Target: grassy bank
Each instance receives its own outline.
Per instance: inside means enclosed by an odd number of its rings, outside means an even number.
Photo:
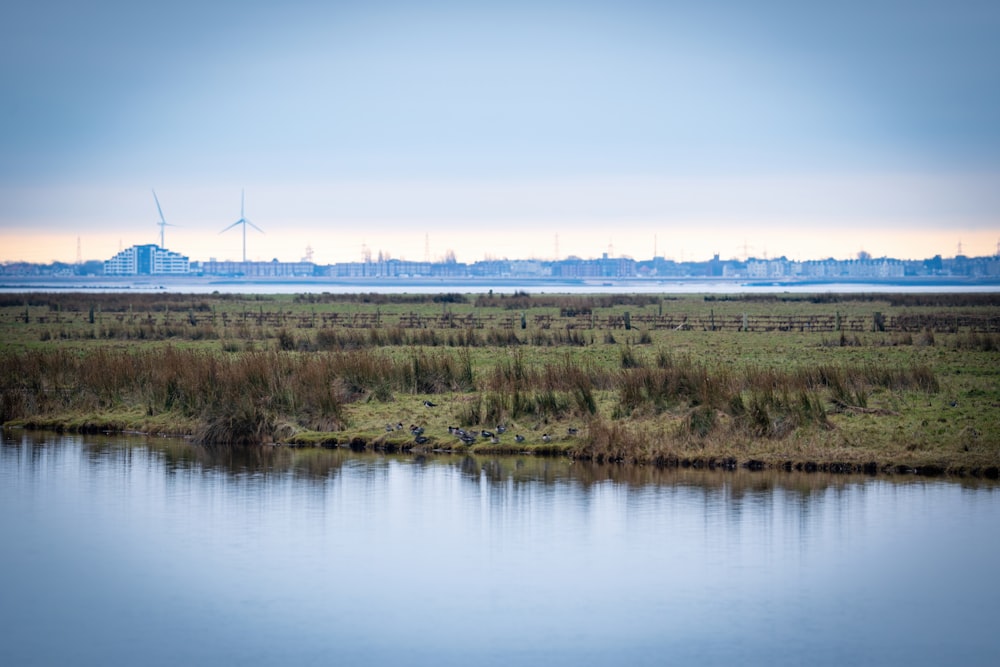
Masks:
[[[995,475],[1000,459],[1000,298],[996,295],[876,295],[797,297],[720,297],[512,295],[361,295],[237,296],[29,294],[5,296],[0,303],[0,418],[6,425],[84,431],[138,431],[191,436],[202,442],[497,452],[524,452],[643,464],[843,470],[911,470]]]

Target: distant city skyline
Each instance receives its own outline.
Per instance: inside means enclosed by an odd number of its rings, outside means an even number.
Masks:
[[[738,280],[822,283],[870,281],[874,283],[926,281],[961,281],[965,284],[995,284],[1000,276],[1000,255],[944,257],[940,255],[918,259],[877,257],[861,251],[855,259],[839,260],[831,258],[800,261],[785,257],[765,258],[751,256],[743,260],[722,258],[717,255],[707,260],[674,261],[662,257],[638,258],[614,256],[604,252],[600,258],[531,259],[515,258],[463,262],[450,254],[442,261],[418,261],[393,258],[381,252],[377,257],[366,255],[361,261],[319,264],[308,256],[297,261],[192,260],[186,255],[150,243],[131,246],[105,261],[94,260],[75,263],[34,264],[22,262],[0,264],[0,275],[16,277],[124,277],[161,276],[258,280],[390,280],[479,281],[485,279],[544,281],[615,280]]]
[[[724,249],[714,242],[688,238],[688,245],[679,245],[663,234],[641,239],[637,234],[589,235],[580,240],[568,229],[561,234],[548,236],[520,234],[519,239],[502,243],[493,234],[471,235],[462,243],[456,235],[396,233],[382,245],[368,241],[382,237],[354,232],[339,234],[327,244],[323,244],[324,235],[297,233],[278,241],[248,231],[247,260],[294,262],[311,255],[310,261],[320,264],[363,261],[366,251],[373,259],[380,255],[410,261],[441,261],[451,253],[461,262],[473,262],[488,259],[534,259],[597,258],[605,254],[642,260],[657,257],[677,261],[705,261],[717,254],[723,259],[768,258],[784,257],[800,261],[829,259],[850,260],[864,252],[872,256],[912,260],[936,256],[951,257],[961,254],[972,257],[996,255],[1000,246],[993,233],[973,233],[962,236],[934,232],[916,233],[905,243],[897,243],[896,234],[868,234],[868,243],[825,243],[818,238],[783,246],[780,236],[795,234],[779,230],[761,236],[773,242],[767,243],[756,237],[736,238]],[[73,263],[79,260],[105,260],[123,248],[144,243],[159,243],[158,234],[146,236],[108,233],[75,236],[71,234],[38,234],[27,237],[0,233],[0,247],[4,248],[0,262]],[[181,240],[174,242],[168,235],[164,248],[190,256],[194,260],[238,261],[242,259],[240,231],[231,232],[228,246],[205,243],[212,251],[201,251],[197,245]],[[179,239],[211,239],[208,234],[180,233]]]
[[[240,218],[240,190],[246,187],[246,216],[264,232],[247,229],[247,259],[296,261],[311,247],[316,263],[360,261],[366,249],[413,261],[436,260],[450,251],[466,263],[483,259],[621,256],[703,260],[753,255],[803,260],[871,255],[910,258],[995,254],[1000,231],[1000,5],[974,0],[912,2],[847,0],[834,6],[767,0],[751,3],[620,0],[398,3],[291,0],[286,3],[178,0],[168,11],[114,0],[87,7],[64,0],[43,0],[0,8],[0,86],[0,261],[50,262],[108,258],[122,247],[160,241],[154,188],[163,208],[166,247],[196,259],[240,260],[241,233],[219,233]]]
[[[444,263],[451,261],[469,265],[485,261],[535,261],[548,263],[570,259],[591,260],[606,258],[629,259],[638,262],[647,262],[659,259],[679,263],[705,263],[716,257],[725,262],[765,261],[783,259],[794,262],[818,262],[830,260],[846,263],[857,259],[874,260],[885,259],[912,262],[938,257],[952,259],[961,256],[972,258],[985,258],[1000,257],[1000,240],[987,252],[974,252],[964,243],[958,243],[954,248],[913,256],[893,252],[873,253],[863,248],[846,256],[838,256],[830,253],[811,256],[801,256],[757,250],[757,246],[747,243],[740,246],[737,252],[729,254],[714,252],[703,255],[688,253],[671,254],[655,239],[647,254],[619,252],[613,243],[590,252],[560,252],[556,255],[558,239],[553,239],[553,254],[506,255],[487,252],[472,253],[464,257],[450,248],[440,253],[434,253],[429,237],[425,237],[423,256],[412,256],[362,245],[358,256],[349,256],[342,259],[324,260],[310,243],[298,253],[292,252],[287,256],[276,254],[269,257],[248,255],[245,261],[249,263],[267,263],[275,261],[283,263],[307,262],[318,266],[395,260],[419,263]],[[239,248],[232,256],[203,256],[169,244],[160,247],[158,239],[129,244],[123,241],[105,256],[98,257],[86,255],[82,250],[83,242],[81,238],[77,242],[78,255],[72,258],[39,259],[23,258],[0,260],[0,266],[22,263],[43,265],[54,264],[74,264],[82,262],[105,262],[120,251],[134,246],[153,245],[189,258],[191,262],[214,262],[239,263],[244,261]]]

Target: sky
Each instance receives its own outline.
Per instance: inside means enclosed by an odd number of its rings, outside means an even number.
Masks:
[[[783,256],[797,260],[855,257],[858,253],[905,258],[994,255],[1000,248],[1000,6],[995,0],[843,0],[835,4],[776,0],[505,2],[389,2],[178,0],[173,2],[14,0],[0,6],[0,262],[108,259],[122,247],[161,241],[154,190],[163,210],[165,247],[199,260],[242,257],[241,228],[222,231],[241,217],[241,193],[245,192],[245,216],[261,230],[247,229],[247,259],[296,261],[309,255],[318,263],[360,261],[366,251],[407,260],[438,260],[451,250],[459,260],[617,256],[695,260]]]

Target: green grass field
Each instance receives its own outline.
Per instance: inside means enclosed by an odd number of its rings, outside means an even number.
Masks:
[[[194,437],[202,442],[468,451],[529,452],[640,464],[922,471],[996,475],[1000,455],[1000,294],[672,296],[668,295],[334,295],[0,294],[0,418],[7,426],[78,430],[132,430]],[[463,442],[453,430],[493,432]]]

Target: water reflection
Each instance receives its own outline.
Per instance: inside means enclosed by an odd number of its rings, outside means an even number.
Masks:
[[[357,453],[345,448],[318,448],[199,446],[182,439],[91,435],[81,437],[36,432],[4,433],[0,438],[2,456],[30,469],[43,467],[64,454],[67,441],[79,447],[89,467],[112,465],[127,471],[135,465],[157,464],[168,477],[192,472],[234,479],[288,477],[304,483],[323,484],[341,474],[345,466],[374,483],[386,481],[393,466],[412,467],[422,472],[437,468],[454,469],[473,487],[487,486],[501,498],[536,485],[571,484],[586,492],[608,484],[636,489],[647,487],[680,487],[701,496],[707,504],[723,504],[728,511],[739,512],[748,505],[758,509],[772,503],[778,489],[786,500],[807,507],[810,503],[836,501],[848,490],[857,491],[873,479],[870,475],[811,472],[720,470],[610,464],[545,457],[523,456],[484,457],[471,455]],[[969,489],[997,488],[996,481],[978,478],[930,479],[905,475],[877,477],[880,484],[930,486],[942,483]]]
[[[1000,613],[1000,586],[994,576],[1000,491],[993,481],[635,467],[575,462],[559,458],[357,454],[344,449],[204,448],[179,440],[7,433],[0,436],[0,591],[0,626],[5,628],[0,664],[272,664],[341,662],[351,664],[662,664],[666,658],[684,664],[998,663],[1000,654],[992,623]],[[60,628],[61,642],[50,642],[51,628]]]

